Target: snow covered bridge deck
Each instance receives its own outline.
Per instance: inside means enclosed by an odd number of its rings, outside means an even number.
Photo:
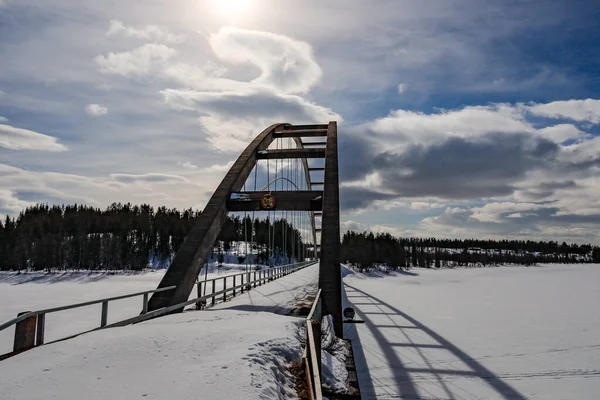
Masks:
[[[350,325],[345,328],[346,337],[352,339],[362,398],[457,399],[595,399],[600,391],[600,315],[597,310],[600,269],[597,265],[554,265],[537,267],[436,270],[416,269],[409,273],[385,275],[350,274],[344,277],[346,302],[357,310],[357,318],[365,320],[366,324]]]
[[[317,264],[239,295],[232,300],[203,311],[193,311],[164,317],[135,325],[89,333],[70,340],[39,347],[0,363],[0,397],[10,399],[131,399],[135,398],[154,399],[228,398],[235,399],[276,399],[297,397],[293,386],[294,380],[286,368],[286,362],[301,359],[301,347],[295,336],[301,319],[276,313],[287,313],[312,292],[317,290],[318,268]]]

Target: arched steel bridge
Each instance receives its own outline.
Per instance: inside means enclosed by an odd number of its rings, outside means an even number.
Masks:
[[[288,210],[309,212],[315,259],[320,256],[319,280],[322,302],[323,314],[332,314],[336,336],[342,337],[340,253],[339,193],[337,130],[336,121],[321,125],[293,125],[285,123],[274,124],[263,131],[251,142],[234,163],[210,199],[173,260],[171,265],[158,287],[162,288],[175,285],[177,289],[155,293],[148,303],[148,311],[175,305],[186,301],[193,289],[200,271],[207,260],[229,212],[266,210],[261,201],[266,194],[271,194],[276,200],[272,211]],[[258,191],[240,192],[259,160],[287,160],[300,158],[306,181],[306,190],[280,191],[270,189],[273,182],[267,179],[267,186]],[[268,148],[276,139],[292,139],[296,148]],[[309,163],[309,159],[324,159],[324,166],[314,167]],[[323,171],[323,181],[311,180],[311,174]],[[319,141],[302,140],[305,138],[327,138]],[[321,219],[321,229],[316,227],[316,217]],[[318,250],[317,235],[320,231],[320,255]],[[280,177],[273,181],[288,179]]]

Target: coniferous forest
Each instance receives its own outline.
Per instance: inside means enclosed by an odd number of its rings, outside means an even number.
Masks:
[[[560,244],[554,241],[490,240],[465,239],[405,238],[397,238],[387,233],[375,234],[371,232],[360,233],[349,231],[343,234],[341,252],[342,260],[355,266],[361,270],[384,264],[393,268],[424,267],[485,266],[492,265],[513,264],[532,265],[538,263],[574,263],[587,262],[600,263],[600,248],[587,244],[581,245],[564,243]]]
[[[83,205],[51,206],[41,204],[25,209],[15,218],[6,217],[0,224],[0,270],[88,269],[95,270],[141,270],[151,265],[167,267],[201,212],[190,209],[181,211],[164,207],[154,208],[146,204],[138,205],[115,203],[103,210]],[[582,245],[539,241],[414,238],[398,238],[386,233],[358,232],[348,231],[343,236],[341,246],[341,260],[362,269],[378,265],[405,268],[413,266],[422,267],[485,266],[489,265],[514,264],[600,262],[600,248],[586,244]],[[245,217],[229,216],[219,236],[215,251],[229,251],[233,243],[249,241],[254,228],[253,251],[256,256],[255,263],[266,264],[271,251],[289,259],[302,260],[309,244],[303,242],[300,233],[285,220],[276,220],[273,224],[267,219]],[[269,232],[276,237],[269,250]]]
[[[167,267],[201,212],[190,209],[182,211],[160,207],[156,210],[147,204],[137,205],[114,203],[104,210],[83,205],[51,206],[40,204],[25,209],[15,218],[6,217],[0,224],[0,270],[88,269],[95,270],[141,270],[151,265]],[[271,254],[278,254],[281,259],[285,250],[286,259],[301,259],[306,252],[300,233],[284,220],[276,220],[273,224],[267,219],[260,220],[256,218],[253,224],[250,217],[229,216],[220,233],[215,251],[228,251],[234,242],[251,241],[253,227],[254,236],[252,253],[256,255],[255,263],[265,264],[268,258],[269,232],[278,239],[271,242]],[[285,237],[286,243],[282,242],[281,237]]]

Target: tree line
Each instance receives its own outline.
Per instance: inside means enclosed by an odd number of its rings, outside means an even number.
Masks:
[[[342,260],[353,265],[362,270],[382,263],[391,267],[407,268],[412,266],[428,268],[438,267],[514,264],[532,265],[536,263],[557,263],[600,262],[600,248],[586,244],[582,245],[541,241],[457,239],[413,238],[399,238],[386,233],[380,233],[347,231],[342,237],[341,254]]]
[[[6,217],[0,224],[0,270],[84,269],[119,269],[140,270],[152,265],[166,267],[180,248],[188,233],[201,213],[190,209],[181,211],[164,207],[154,208],[148,204],[137,205],[114,203],[103,210],[85,205],[68,205],[64,206],[40,204],[26,208],[15,218]],[[233,242],[252,241],[252,248],[247,251],[255,256],[254,262],[262,263],[273,262],[273,258],[290,260],[304,259],[307,245],[303,242],[300,232],[285,220],[253,219],[249,217],[228,216],[219,235],[214,252],[229,251]]]

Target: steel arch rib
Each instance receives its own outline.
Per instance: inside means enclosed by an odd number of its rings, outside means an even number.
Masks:
[[[277,128],[283,128],[289,124],[278,123],[272,125],[259,134],[245,149],[232,166],[210,199],[181,246],[165,275],[158,286],[160,288],[176,285],[176,290],[155,293],[149,301],[148,310],[152,311],[186,301],[194,287],[195,281],[215,242],[227,216],[227,200],[231,192],[240,191],[252,170],[256,164],[258,151],[266,150],[274,139],[273,134]]]

